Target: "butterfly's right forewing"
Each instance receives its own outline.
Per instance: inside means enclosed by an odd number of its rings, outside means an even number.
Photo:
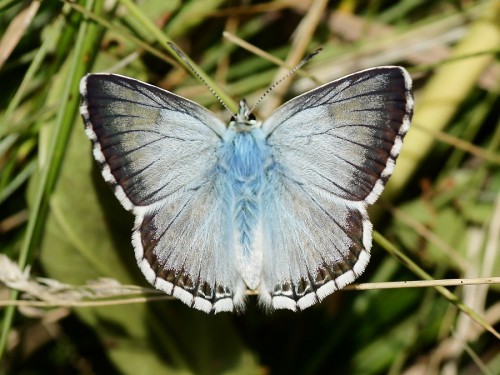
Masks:
[[[82,95],[81,112],[85,122],[86,132],[94,145],[94,156],[101,166],[103,175],[124,207],[132,211],[136,216],[133,240],[137,262],[149,282],[159,289],[175,296],[187,304],[206,312],[229,310],[243,303],[244,286],[236,273],[232,256],[232,231],[229,201],[230,197],[224,177],[217,169],[217,159],[225,129],[224,124],[208,111],[195,103],[153,86],[123,76],[106,74],[91,74],[82,79],[80,90]]]

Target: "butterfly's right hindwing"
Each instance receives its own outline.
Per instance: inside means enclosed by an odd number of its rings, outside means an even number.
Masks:
[[[80,89],[82,97],[81,112],[85,122],[86,132],[94,145],[94,156],[101,166],[103,175],[124,207],[132,211],[136,217],[133,241],[137,262],[149,282],[159,289],[175,296],[187,304],[207,312],[229,310],[242,305],[244,288],[235,270],[234,261],[229,250],[232,246],[232,230],[227,187],[223,175],[217,172],[218,154],[225,131],[225,125],[206,109],[188,100],[153,86],[123,76],[107,74],[91,74],[82,79]]]

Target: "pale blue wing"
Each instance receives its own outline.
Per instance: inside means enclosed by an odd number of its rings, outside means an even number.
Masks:
[[[104,178],[114,187],[116,194],[125,208],[130,210],[135,206],[145,206],[155,203],[194,181],[198,181],[216,162],[216,154],[225,130],[225,125],[206,109],[193,102],[151,85],[126,77],[110,74],[90,74],[82,79],[80,89],[82,97],[81,112],[86,125],[86,132],[94,145],[94,156],[103,168]]]
[[[87,134],[94,144],[94,156],[101,166],[103,175],[125,208],[134,212],[136,218],[133,240],[137,262],[150,283],[188,304],[205,311],[233,310],[234,305],[242,305],[243,291],[231,265],[232,229],[228,214],[229,207],[217,170],[217,156],[225,130],[225,125],[207,110],[197,104],[151,85],[119,75],[91,74],[82,79],[80,87],[82,98],[81,113],[85,122]]]
[[[174,193],[159,204],[151,207],[135,209],[136,219],[133,240],[138,264],[149,282],[159,289],[180,299],[186,304],[206,312],[242,310],[244,303],[246,287],[237,269],[233,238],[232,194],[223,175],[212,169],[212,173],[204,177],[198,184]]]
[[[405,135],[409,128],[413,106],[411,79],[406,71],[399,67],[380,67],[359,72],[329,83],[289,101],[275,111],[262,127],[275,162],[268,170],[268,182],[263,197],[264,240],[267,250],[264,255],[260,300],[277,308],[303,309],[355,280],[364,270],[368,262],[371,245],[371,225],[365,208],[376,201],[392,172]]]

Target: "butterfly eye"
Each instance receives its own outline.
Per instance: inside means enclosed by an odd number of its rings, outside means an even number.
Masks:
[[[255,121],[256,119],[255,115],[252,113],[251,112],[248,116],[248,119],[251,121]]]

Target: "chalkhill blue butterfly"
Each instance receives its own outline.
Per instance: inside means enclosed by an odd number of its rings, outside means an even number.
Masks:
[[[244,309],[246,290],[258,290],[259,301],[265,308],[303,310],[352,282],[365,270],[370,258],[372,225],[367,214],[367,207],[376,201],[393,171],[405,135],[409,128],[413,110],[412,81],[406,69],[395,66],[384,66],[361,71],[333,81],[292,99],[277,109],[263,122],[257,121],[244,100],[227,126],[208,110],[189,100],[149,84],[115,74],[89,74],[80,81],[81,109],[87,135],[93,143],[93,154],[102,169],[102,174],[123,206],[136,216],[132,239],[137,262],[146,279],[154,286],[190,306],[206,312],[239,311]]]

